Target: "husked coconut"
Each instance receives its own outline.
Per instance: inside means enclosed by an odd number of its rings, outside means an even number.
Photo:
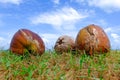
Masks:
[[[13,37],[10,45],[10,49],[13,53],[22,55],[23,54],[24,54],[26,50],[30,53],[32,54],[36,54],[34,55],[39,54],[40,55],[44,53],[45,49],[45,46],[43,41],[40,36],[39,36],[35,33],[29,30],[25,29],[21,29],[19,30],[15,33]]]
[[[74,39],[69,36],[65,35],[61,36],[57,39],[57,40],[54,47],[55,51],[59,53],[67,52],[74,49],[75,45]]]
[[[96,25],[92,24],[90,25],[89,25],[86,27],[80,30],[76,38],[75,44],[78,50],[83,50],[88,54],[93,55],[95,53],[105,53],[109,51],[110,49],[110,42],[107,35],[106,34],[102,28]]]

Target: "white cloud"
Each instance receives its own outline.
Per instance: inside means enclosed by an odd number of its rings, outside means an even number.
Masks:
[[[118,33],[119,35],[120,30],[120,26],[112,26],[114,27],[109,27],[105,28],[105,32],[110,33]]]
[[[36,24],[41,24],[41,23],[45,24],[49,24],[53,26],[54,28],[59,30],[64,29],[70,29],[68,30],[73,29],[76,27],[74,26],[76,22],[82,19],[87,17],[88,15],[77,12],[74,8],[68,7],[64,7],[64,8],[56,10],[57,11],[53,11],[41,14],[31,18],[32,23],[38,25]]]
[[[1,37],[0,38],[0,49],[8,49],[8,45],[9,43],[8,44],[9,41],[10,40],[5,38]]]
[[[113,49],[120,49],[120,38],[119,34],[115,33],[111,33],[110,36],[111,34],[111,38],[110,42],[111,40],[111,45]]]
[[[88,0],[88,4],[91,6],[99,7],[100,8],[108,12],[117,11],[115,10],[120,10],[120,0]]]
[[[0,37],[0,42],[6,40],[2,37]]]
[[[85,5],[97,7],[102,9],[106,12],[120,11],[120,0],[71,0],[74,1],[80,4],[81,5]]]
[[[0,3],[6,4],[9,3],[18,5],[23,1],[21,0],[0,0]]]
[[[47,43],[51,42],[48,40],[53,40],[58,38],[58,37],[61,35],[57,34],[46,33],[42,34],[41,35],[41,36],[46,43]]]
[[[1,31],[0,34],[0,50],[1,48],[4,49],[9,49],[11,41],[12,38],[15,32],[16,31],[10,31],[12,32],[7,31],[9,32],[3,31]]]
[[[112,49],[120,49],[120,32],[119,34],[120,30],[118,25],[118,27],[116,26],[117,27],[113,26],[115,27],[109,27],[105,29],[106,34],[107,33],[110,40]]]
[[[115,33],[111,33],[111,37],[113,38],[115,42],[119,43],[120,41],[120,36],[119,35]]]
[[[106,28],[105,31],[106,33],[111,32],[112,32],[112,28],[110,27]]]
[[[55,4],[59,4],[60,0],[52,0]]]
[[[60,35],[58,34],[45,33],[44,34],[40,34],[42,39],[43,39],[44,43],[45,43],[46,49],[50,49],[54,47],[56,41]]]

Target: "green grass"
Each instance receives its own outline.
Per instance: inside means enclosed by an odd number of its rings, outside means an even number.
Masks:
[[[56,54],[53,50],[52,52],[46,51],[43,55],[39,56],[32,56],[34,55],[26,56],[19,56],[14,54],[9,51],[0,51],[0,80],[120,80],[120,51],[119,51],[115,50],[117,51],[112,51],[106,54],[105,54],[90,56],[83,54],[82,55],[78,54],[73,54],[69,52],[70,53]]]

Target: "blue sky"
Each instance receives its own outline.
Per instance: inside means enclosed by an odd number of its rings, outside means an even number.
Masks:
[[[53,48],[56,41],[59,36],[64,35],[68,35],[74,38],[75,39],[77,34],[80,29],[90,24],[95,24],[100,26],[104,29],[108,36],[110,40],[112,49],[120,49],[120,0],[0,0],[0,48],[3,49],[8,49],[12,38],[15,33],[16,32],[20,29],[23,28],[28,29],[40,35],[42,39],[43,39],[47,49],[49,49]]]

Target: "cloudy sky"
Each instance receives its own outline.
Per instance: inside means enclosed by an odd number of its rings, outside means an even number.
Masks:
[[[100,26],[104,29],[108,36],[110,40],[112,49],[120,49],[120,0],[0,0],[0,49],[8,49],[12,38],[16,31],[17,31],[22,28],[28,29],[40,35],[41,37],[44,41],[46,45],[46,48],[49,49],[53,48],[56,41],[58,37],[65,34],[70,36],[74,38],[75,39],[77,34],[80,29],[90,24],[95,24]]]

